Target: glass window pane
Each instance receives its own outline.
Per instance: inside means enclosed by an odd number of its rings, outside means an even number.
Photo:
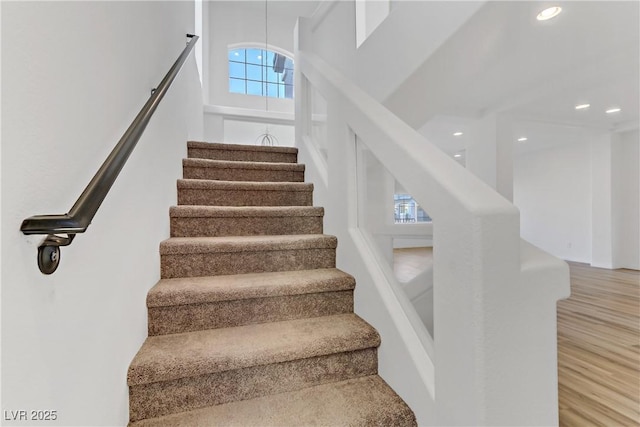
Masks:
[[[293,72],[290,71],[285,69],[285,71],[283,75],[282,81],[286,84],[292,85],[294,76]]]
[[[247,81],[247,94],[252,95],[258,95],[262,96],[263,92],[262,83],[260,82]]]
[[[245,65],[244,63],[232,62],[230,60],[229,65],[229,77],[245,79],[246,78],[245,73]]]
[[[248,64],[247,67],[247,79],[252,80],[261,81],[263,80],[262,75],[262,71],[263,67],[261,66]]]
[[[275,83],[280,81],[280,77],[279,74],[278,74],[273,71],[273,67],[269,66],[266,68],[267,74],[267,81],[271,83]]]
[[[237,49],[233,50],[230,50],[228,55],[228,59],[231,61],[245,62],[245,50],[243,49]]]
[[[428,214],[422,209],[412,197],[411,195],[405,194],[394,194],[395,223],[431,222],[432,221]]]
[[[270,51],[266,51],[266,56],[265,65],[272,67],[273,65],[274,52]]]
[[[242,93],[242,94],[246,93],[245,84],[245,82],[247,81],[238,79],[230,78],[229,81],[229,91],[232,93]]]
[[[286,58],[284,66],[285,69],[288,69],[292,71],[294,68],[293,60],[289,58]]]
[[[269,83],[265,86],[267,86],[267,91],[266,95],[272,97],[278,97],[278,85],[275,83]]]
[[[230,92],[282,98],[293,98],[293,60],[268,50],[257,48],[251,49],[233,49],[228,51],[229,87]],[[282,58],[278,69],[281,73],[275,71],[273,62],[278,56]]]
[[[247,63],[257,64],[261,65],[262,63],[262,51],[259,49],[247,49],[246,52],[246,59]]]

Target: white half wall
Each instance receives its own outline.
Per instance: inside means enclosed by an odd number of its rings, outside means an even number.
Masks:
[[[188,1],[100,2],[2,2],[1,38],[2,66],[2,288],[2,410],[56,410],[57,420],[46,425],[75,426],[126,425],[128,421],[127,369],[147,335],[146,293],[160,278],[158,244],[169,236],[168,207],[176,202],[176,180],[181,174],[181,160],[186,154],[186,140],[202,138],[202,101],[196,61],[192,53],[157,110],[137,146],[86,233],[78,235],[71,246],[62,248],[61,263],[54,275],[45,276],[38,271],[35,254],[43,236],[24,236],[19,230],[24,217],[67,212],[186,44],[186,33],[194,33],[194,4]],[[4,421],[2,425],[27,425],[23,422]]]

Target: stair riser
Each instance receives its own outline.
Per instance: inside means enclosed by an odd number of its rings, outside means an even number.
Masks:
[[[178,205],[185,205],[228,206],[312,206],[312,191],[276,191],[254,190],[224,190],[192,189],[184,188],[178,190]]]
[[[159,382],[130,387],[130,421],[161,416],[207,406],[242,400],[289,391],[298,390],[316,385],[377,374],[377,352],[375,347],[351,352],[335,354],[229,371],[195,377],[191,377],[165,382]]]
[[[338,314],[349,313],[353,311],[353,291],[341,291],[337,292],[329,292],[271,297],[174,306],[152,307],[148,309],[149,336],[186,332],[198,330],[239,326],[251,324],[282,321],[303,318],[317,317]]]
[[[161,255],[161,278],[167,278],[204,276],[283,271],[288,271],[324,268],[335,268],[335,249],[306,249],[248,252],[232,252],[189,254],[167,254]]]
[[[230,217],[226,218],[216,217],[199,218],[195,217],[179,217],[170,219],[171,237],[208,237],[231,236],[270,235],[309,234],[323,234],[323,217]]]
[[[234,161],[270,162],[283,163],[297,163],[297,154],[293,153],[263,152],[255,151],[233,150],[221,150],[197,148],[188,148],[188,157],[193,158],[217,160]]]
[[[270,182],[304,182],[304,172],[300,171],[283,171],[275,170],[227,168],[203,167],[183,167],[183,179],[207,179],[212,180],[235,181]]]

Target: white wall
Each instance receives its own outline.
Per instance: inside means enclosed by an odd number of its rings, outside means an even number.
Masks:
[[[613,252],[612,225],[613,221],[612,188],[612,139],[610,135],[604,135],[591,141],[591,174],[592,226],[592,250],[590,262],[592,266],[603,268],[613,268]]]
[[[358,84],[374,98],[381,101],[391,96],[400,85],[483,5],[485,1],[392,1],[390,14],[385,13],[390,9],[386,1],[366,0],[366,39],[357,49]]]
[[[262,138],[267,131],[272,136],[276,138],[274,145],[286,147],[293,147],[295,143],[294,127],[290,125],[257,123],[237,120],[224,120],[224,135],[227,140],[234,143],[250,145],[262,145]]]
[[[265,48],[266,40],[269,49],[285,54],[293,58],[293,31],[298,16],[311,14],[317,6],[317,1],[269,1],[267,11],[267,32],[265,40],[265,1],[208,1],[205,10],[206,39],[203,45],[207,51],[205,56],[207,81],[204,85],[206,102],[212,105],[241,108],[264,111],[293,113],[294,105],[292,99],[282,99],[233,93],[229,93],[228,60],[228,51],[229,47],[246,46]],[[244,130],[238,130],[237,124],[219,115],[204,112],[204,138],[209,141],[224,141],[232,143],[255,144],[255,139],[265,132],[263,125],[246,121],[243,125]],[[293,131],[282,126],[275,126],[272,131],[283,146],[293,145]]]
[[[265,110],[265,97],[229,93],[228,82],[228,49],[230,45],[249,44],[264,48],[265,44],[265,1],[215,1],[209,3],[209,34],[210,104],[259,109]],[[270,48],[286,52],[293,58],[293,31],[296,21],[297,14],[312,13],[316,2],[289,1],[291,2],[271,1],[267,4],[268,26],[267,41]],[[270,111],[280,111],[293,112],[293,100],[268,98]]]
[[[546,148],[517,155],[514,161],[514,204],[521,210],[521,234],[524,239],[555,256],[568,260],[583,262],[591,262],[591,157],[588,141],[579,141],[569,144],[563,144],[553,148]]]
[[[70,247],[62,249],[61,266],[52,276],[41,275],[36,264],[36,249],[43,237],[23,235],[19,230],[22,219],[35,214],[66,213],[148,97],[186,44],[185,33],[194,31],[194,7],[192,1],[146,2],[1,2],[2,11],[2,323],[2,410],[38,409],[58,411],[56,425],[125,425],[128,420],[128,391],[126,380],[128,365],[147,335],[146,291],[159,279],[158,242],[168,237],[168,207],[176,201],[175,179],[180,175],[181,159],[186,153],[186,139],[201,137],[201,96],[196,65],[192,54],[158,109],[141,140],[86,233],[78,236]]]
[[[565,126],[534,124],[528,123],[527,134],[537,135],[523,144],[517,144],[514,166],[514,201],[521,211],[521,230],[523,238],[558,257],[568,260],[589,263],[594,266],[604,268],[625,268],[640,269],[640,219],[639,135],[637,130],[623,133],[615,133]]]
[[[387,17],[390,11],[390,0],[356,0],[355,4],[356,12],[356,41],[358,48]]]
[[[640,161],[640,133],[635,131],[618,134],[613,142],[612,157],[612,171],[613,237],[613,259],[614,267],[640,270]]]

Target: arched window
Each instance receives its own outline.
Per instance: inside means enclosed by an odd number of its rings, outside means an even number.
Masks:
[[[268,50],[256,48],[240,48],[236,49],[229,49],[228,57],[229,67],[229,92],[235,93],[282,98],[293,98],[293,60],[282,54]]]

